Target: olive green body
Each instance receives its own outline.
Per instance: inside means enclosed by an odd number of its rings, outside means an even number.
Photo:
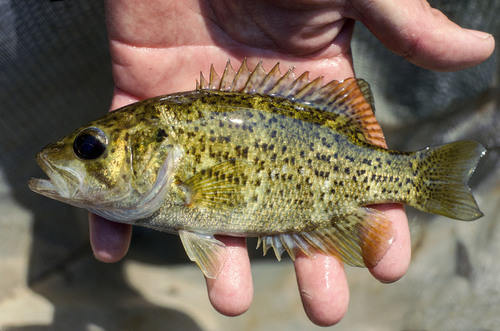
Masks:
[[[164,205],[151,217],[133,223],[165,231],[185,230],[205,233],[220,233],[246,236],[279,233],[301,232],[330,227],[332,223],[364,205],[385,202],[410,202],[414,193],[414,174],[412,157],[404,153],[389,151],[363,142],[357,138],[358,132],[346,117],[298,104],[285,98],[226,92],[194,91],[146,101],[134,107],[135,118],[157,118],[165,132],[163,136],[183,151],[183,155],[175,170],[175,178]],[[198,203],[189,203],[187,181],[203,171],[213,182],[226,182],[234,188],[229,192],[215,193]],[[211,174],[205,172],[221,164],[227,164]]]

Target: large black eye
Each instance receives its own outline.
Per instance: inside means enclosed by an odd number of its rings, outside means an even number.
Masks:
[[[96,159],[102,155],[105,151],[107,147],[108,141],[106,136],[103,131],[95,127],[91,127],[83,130],[78,134],[74,141],[73,145],[73,149],[76,156],[81,159],[86,160],[91,160]]]

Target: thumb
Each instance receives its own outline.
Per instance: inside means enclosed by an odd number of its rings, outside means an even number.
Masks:
[[[433,8],[424,0],[399,1],[395,0],[375,0],[371,1],[361,0],[352,2],[353,10],[353,18],[359,20],[388,48],[395,53],[402,56],[410,62],[428,69],[442,71],[455,71],[476,65],[487,59],[492,53],[495,46],[493,35],[483,32],[462,28],[448,19],[442,12]]]

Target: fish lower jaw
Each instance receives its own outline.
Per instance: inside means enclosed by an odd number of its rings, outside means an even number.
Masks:
[[[75,192],[71,192],[66,185],[57,185],[52,179],[47,179],[31,178],[28,183],[30,189],[36,193],[58,200],[65,199],[69,199],[73,197]]]
[[[74,198],[79,192],[79,184],[80,182],[78,174],[72,171],[70,167],[55,164],[49,161],[44,153],[41,152],[35,157],[38,164],[45,173],[48,179],[34,178],[29,181],[29,188],[35,192],[54,199],[62,201]]]

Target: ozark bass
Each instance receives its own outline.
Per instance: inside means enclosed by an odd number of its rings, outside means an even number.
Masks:
[[[111,220],[179,234],[190,259],[196,262],[207,277],[217,277],[225,261],[225,246],[213,235],[258,236],[266,251],[271,246],[279,259],[285,249],[293,259],[298,249],[313,257],[316,250],[335,256],[352,265],[374,267],[384,255],[394,239],[391,223],[383,213],[366,206],[373,204],[392,202],[404,203],[424,211],[462,220],[473,220],[482,216],[466,182],[486,149],[474,141],[462,141],[409,153],[385,149],[385,140],[373,113],[373,100],[368,84],[362,80],[352,78],[323,85],[321,77],[309,82],[308,72],[295,79],[292,68],[282,76],[277,65],[268,73],[259,65],[251,72],[244,62],[237,72],[228,63],[221,78],[212,68],[208,82],[201,76],[196,90],[157,97],[128,105],[84,126],[45,148],[37,156],[37,161],[50,179],[32,179],[28,185],[35,192],[88,210]]]

